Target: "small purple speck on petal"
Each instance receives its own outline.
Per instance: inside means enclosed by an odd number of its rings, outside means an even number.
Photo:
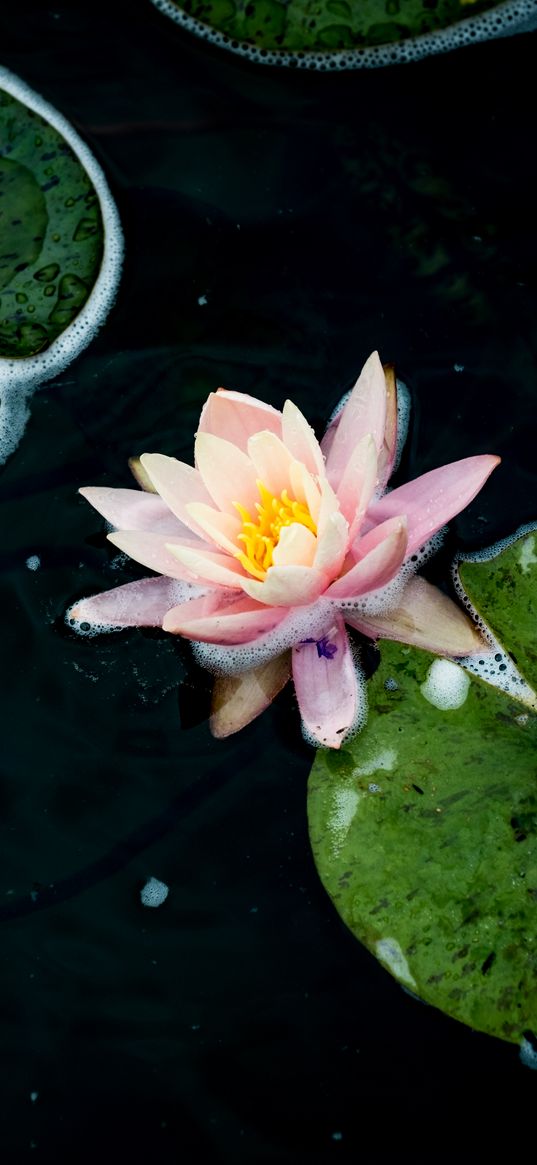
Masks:
[[[317,641],[317,649],[318,657],[320,658],[324,657],[330,660],[333,659],[338,649],[337,645],[329,641],[327,636],[326,636]]]

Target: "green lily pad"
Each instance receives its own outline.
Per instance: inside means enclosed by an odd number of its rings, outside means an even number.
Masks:
[[[533,689],[537,689],[537,533],[533,530],[527,530],[505,544],[500,553],[491,558],[485,553],[461,562],[457,572],[463,592],[467,595],[473,607],[485,621]]]
[[[117,292],[123,256],[123,238],[118,213],[103,172],[88,148],[65,118],[16,76],[0,66],[0,379],[3,387],[0,402],[0,464],[15,450],[29,418],[28,400],[35,387],[61,372],[86,347],[106,318]]]
[[[309,779],[308,800],[310,835],[318,872],[336,908],[348,926],[401,983],[428,1002],[474,1028],[517,1043],[537,1028],[537,715],[524,703],[448,661],[437,661],[427,652],[383,641],[380,666],[368,685],[370,709],[366,729],[339,753],[319,750]],[[537,643],[537,534],[528,531],[492,559],[464,563],[459,574],[475,606],[514,655],[527,680],[534,680]],[[440,687],[459,706],[436,706],[435,685],[439,666],[444,672]]]
[[[97,193],[85,169],[60,132],[45,119],[9,92],[0,89],[0,358],[24,358],[46,349],[73,320],[87,301],[100,269],[103,253],[103,222]]]
[[[515,30],[517,19],[523,22],[531,17],[533,0],[436,0],[287,0],[152,0],[156,7],[191,31],[236,52],[240,52],[262,63],[291,63],[307,67],[330,67],[324,58],[338,54],[337,67],[354,67],[358,62],[351,57],[361,56],[361,64],[386,64],[398,59],[411,59],[417,56]],[[404,49],[400,54],[397,48],[414,39],[423,41],[422,49]],[[436,33],[447,32],[445,43],[438,43]],[[322,56],[323,60],[316,63],[313,58]],[[462,30],[454,34],[449,31],[455,28]]]

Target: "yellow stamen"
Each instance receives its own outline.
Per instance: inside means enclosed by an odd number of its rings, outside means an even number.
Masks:
[[[289,496],[288,490],[284,489],[279,497],[271,493],[259,479],[257,485],[261,500],[255,504],[256,516],[253,520],[251,513],[237,501],[233,503],[243,521],[243,528],[237,539],[243,545],[243,549],[237,551],[235,556],[247,572],[258,580],[263,581],[267,571],[273,563],[273,552],[278,543],[281,529],[294,523],[302,524],[316,536],[317,528],[306,504],[297,501]]]

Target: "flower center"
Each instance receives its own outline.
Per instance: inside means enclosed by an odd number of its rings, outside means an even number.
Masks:
[[[316,536],[317,528],[306,504],[291,499],[286,488],[279,496],[273,495],[259,479],[257,485],[262,500],[255,505],[257,515],[253,518],[248,510],[238,502],[233,503],[242,518],[243,526],[237,540],[245,547],[237,552],[236,557],[247,572],[260,581],[264,580],[266,572],[273,563],[273,552],[279,540],[281,529],[295,523],[303,524]]]

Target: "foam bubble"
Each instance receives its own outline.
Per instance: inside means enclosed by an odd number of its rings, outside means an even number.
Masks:
[[[150,877],[140,892],[140,898],[143,905],[152,908],[156,908],[163,904],[167,898],[169,893],[169,887],[163,882],[154,877]]]
[[[380,962],[387,966],[391,972],[399,981],[412,988],[417,988],[417,984],[410,971],[407,960],[397,940],[391,937],[387,937],[378,941],[375,945],[375,953]]]
[[[360,791],[348,786],[342,786],[333,790],[332,795],[332,805],[327,825],[332,841],[333,852],[337,854],[345,841],[363,795]]]
[[[519,1056],[521,1061],[524,1066],[533,1070],[537,1070],[537,1049],[528,1039],[523,1038],[520,1044],[520,1049]]]
[[[536,537],[529,539],[523,544],[518,559],[522,572],[525,574],[530,573],[530,567],[537,564],[537,557],[535,553],[536,545]]]
[[[93,638],[101,635],[115,632],[124,631],[129,627],[125,624],[120,624],[90,623],[89,620],[81,619],[79,620],[73,617],[73,611],[76,604],[68,609],[65,615],[65,621],[70,628],[83,638]]]
[[[370,776],[379,771],[393,771],[397,762],[397,753],[395,749],[385,749],[370,756],[362,765],[358,766],[353,769],[353,776]]]
[[[33,391],[42,384],[63,371],[76,356],[88,345],[104,322],[116,295],[123,258],[123,236],[119,216],[103,172],[86,145],[65,118],[19,78],[5,68],[0,67],[0,87],[43,118],[60,133],[87,172],[98,198],[104,226],[103,255],[99,274],[86,303],[70,325],[41,353],[21,359],[0,358],[0,465],[15,450],[22,436],[30,415],[28,403]]]
[[[398,573],[388,584],[357,599],[338,600],[338,607],[344,615],[345,610],[351,610],[364,616],[371,615],[387,614],[398,606],[405,587],[410,580],[440,547],[444,537],[444,530],[438,532],[423,546],[416,551],[410,558],[406,560]]]
[[[316,603],[300,608],[295,608],[282,620],[281,624],[254,641],[238,645],[224,646],[193,641],[192,646],[197,661],[204,667],[215,674],[237,675],[255,668],[286,651],[294,645],[311,638],[319,639],[328,632],[334,621],[334,605],[327,600],[320,598]]]
[[[396,398],[397,410],[397,423],[396,446],[395,454],[392,472],[396,471],[399,465],[403,449],[407,439],[411,408],[411,398],[409,390],[405,384],[397,378],[396,380],[397,392]]]
[[[388,44],[335,52],[305,50],[293,52],[260,48],[248,43],[238,41],[194,18],[170,0],[151,0],[156,8],[188,31],[216,45],[259,64],[315,70],[323,72],[373,68],[409,62],[489,39],[507,36],[537,29],[537,15],[535,11],[535,0],[507,0],[491,11],[465,18],[451,27]]]
[[[515,699],[529,706],[533,711],[537,711],[537,695],[521,674],[490,628],[479,614],[466,593],[460,577],[460,564],[465,561],[474,562],[486,562],[492,560],[526,534],[534,532],[537,528],[535,523],[529,523],[519,528],[513,535],[501,540],[490,547],[477,552],[461,554],[453,564],[452,575],[454,586],[460,601],[477,626],[487,646],[488,650],[465,657],[458,660],[460,666]]]
[[[461,707],[466,700],[470,684],[469,676],[458,665],[447,659],[438,659],[433,662],[428,671],[426,680],[421,686],[421,692],[427,701],[442,711],[455,710]]]

